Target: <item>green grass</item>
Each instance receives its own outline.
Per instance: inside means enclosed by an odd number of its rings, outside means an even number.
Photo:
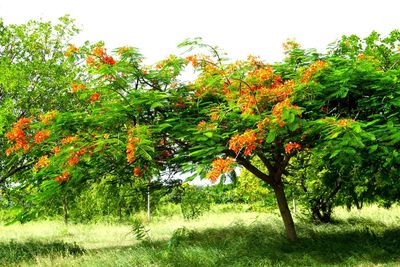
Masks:
[[[387,210],[369,206],[361,211],[348,212],[342,209],[335,209],[335,223],[328,225],[314,225],[299,219],[295,219],[300,240],[290,244],[285,237],[280,217],[275,213],[237,212],[209,212],[197,220],[185,221],[179,216],[157,217],[145,227],[150,230],[150,241],[136,241],[129,225],[95,224],[65,226],[60,222],[45,221],[28,223],[23,225],[0,226],[0,265],[9,266],[194,266],[198,267],[203,266],[400,266],[400,206]]]

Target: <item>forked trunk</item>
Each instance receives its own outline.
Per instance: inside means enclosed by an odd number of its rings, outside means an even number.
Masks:
[[[297,236],[293,220],[288,204],[284,191],[283,184],[284,183],[280,182],[276,184],[273,187],[278,204],[281,216],[283,220],[287,236],[290,241],[294,241],[297,240]]]

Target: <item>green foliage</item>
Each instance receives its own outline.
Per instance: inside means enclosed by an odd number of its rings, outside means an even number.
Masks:
[[[281,63],[267,64],[254,56],[242,61],[232,61],[222,56],[218,48],[203,43],[199,38],[185,41],[179,46],[188,50],[199,49],[204,53],[184,57],[171,56],[152,65],[144,65],[142,55],[133,47],[123,47],[108,53],[102,42],[75,47],[67,42],[78,31],[70,18],[64,16],[58,25],[42,22],[30,22],[25,25],[2,25],[0,65],[3,75],[0,79],[1,106],[0,133],[9,132],[0,140],[7,157],[0,155],[0,185],[8,190],[17,192],[10,203],[23,208],[20,218],[27,219],[47,213],[73,216],[79,220],[92,220],[99,213],[122,217],[143,208],[147,189],[151,190],[153,207],[165,200],[164,195],[170,193],[165,184],[155,182],[156,178],[175,173],[196,172],[215,181],[238,165],[273,188],[289,238],[295,240],[296,234],[284,190],[297,194],[308,203],[314,217],[329,219],[334,203],[361,203],[365,200],[395,202],[399,200],[400,190],[397,182],[400,162],[399,145],[400,138],[399,105],[399,31],[393,31],[385,38],[374,32],[364,40],[354,35],[344,36],[324,54],[303,48],[290,40],[286,45],[286,57]],[[223,201],[255,202],[267,197],[267,189],[253,180],[242,179]],[[184,218],[194,218],[207,209],[208,197],[200,194],[199,190],[187,189],[181,199]],[[193,66],[197,79],[189,83],[180,81],[180,76],[189,64]],[[303,157],[311,157],[311,162],[301,162]],[[43,116],[51,116],[51,121],[43,120]],[[30,121],[21,126],[23,119]],[[17,195],[25,197],[19,201]]]
[[[150,229],[146,229],[141,220],[134,218],[134,219],[132,222],[132,230],[131,232],[137,240],[142,241],[150,241],[149,230]]]
[[[206,191],[201,188],[202,187],[190,186],[189,185],[184,188],[184,192],[182,196],[181,203],[181,208],[184,219],[195,219],[199,217],[204,214],[204,212],[210,210],[210,199]]]

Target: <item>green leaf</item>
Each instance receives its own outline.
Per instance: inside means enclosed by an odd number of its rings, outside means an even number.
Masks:
[[[275,140],[276,136],[276,131],[270,131],[267,136],[266,140],[264,140],[268,143],[271,143]]]
[[[211,132],[206,132],[203,134],[209,138],[213,137],[213,133]]]

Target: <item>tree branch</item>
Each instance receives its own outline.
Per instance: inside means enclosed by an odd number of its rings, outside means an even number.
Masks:
[[[272,176],[268,175],[261,171],[249,161],[243,157],[239,155],[237,157],[233,151],[229,151],[228,154],[230,156],[236,157],[236,161],[241,165],[244,167],[258,178],[262,180],[271,185],[275,185],[275,181],[270,177]]]

